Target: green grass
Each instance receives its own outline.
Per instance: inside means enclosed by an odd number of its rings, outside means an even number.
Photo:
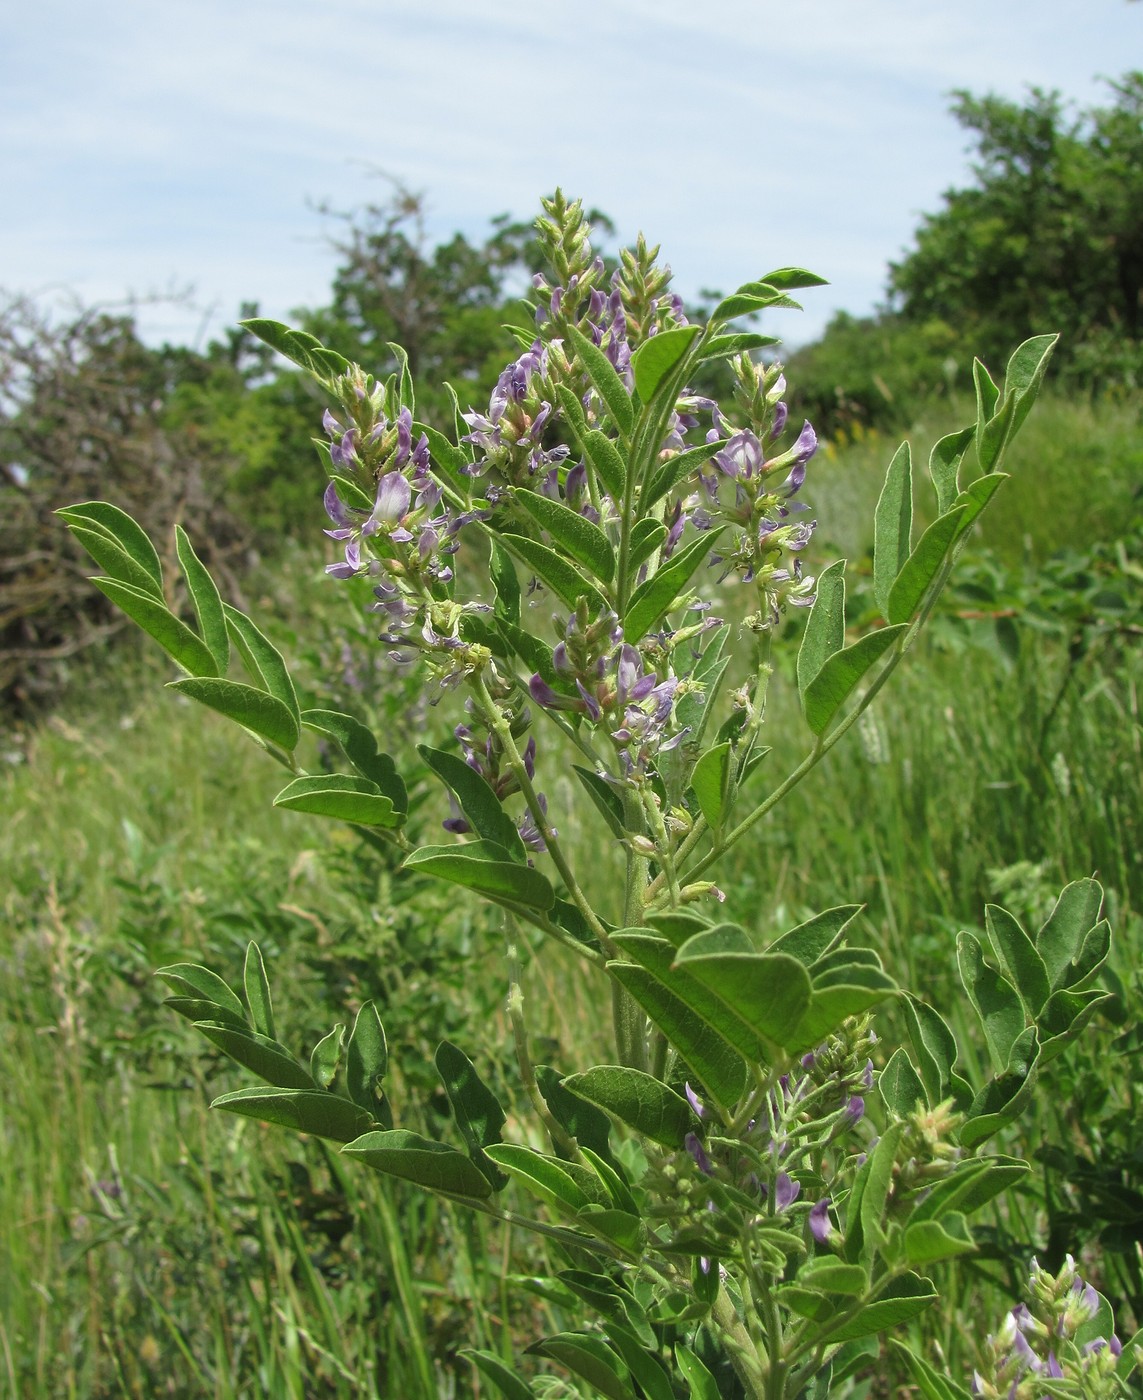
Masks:
[[[206,962],[234,981],[252,936],[267,954],[282,1039],[301,1052],[370,996],[381,1006],[395,1062],[391,1090],[401,1123],[441,1136],[452,1131],[430,1056],[442,1037],[461,1043],[512,1109],[510,1132],[527,1133],[505,1017],[501,929],[477,904],[409,882],[339,829],[270,807],[283,779],[264,755],[221,721],[161,690],[167,672],[124,648],[114,671],[83,672],[60,713],[0,746],[17,757],[0,777],[0,1212],[0,1389],[15,1396],[416,1397],[475,1394],[460,1346],[521,1349],[542,1330],[575,1322],[508,1298],[501,1275],[550,1271],[551,1256],[511,1234],[343,1163],[319,1144],[208,1111],[207,1102],[242,1079],[163,1006],[153,969],[181,958]],[[901,976],[937,999],[954,996],[953,937],[994,897],[1031,919],[1065,880],[1098,871],[1117,933],[1116,967],[1134,1009],[1143,932],[1143,798],[1137,645],[1090,653],[1070,667],[1066,641],[1022,628],[1018,656],[1002,650],[987,622],[938,625],[856,732],[740,846],[719,873],[729,915],[768,935],[833,902],[865,902],[861,934]],[[1049,399],[1029,422],[987,544],[1016,562],[1114,534],[1130,519],[1141,466],[1136,402],[1093,408]],[[457,716],[382,678],[362,616],[303,559],[265,599],[290,654],[351,696],[355,668],[393,749],[447,733]],[[538,1057],[569,1068],[608,1059],[607,1010],[597,985],[558,948],[525,959],[524,992]],[[822,522],[820,537],[859,564],[869,551],[868,523],[894,443],[869,439],[816,459],[806,492]],[[541,752],[541,773],[565,843],[607,909],[616,908],[621,854],[587,816],[558,744]],[[1055,1088],[1054,1118],[1039,1108],[1006,1148],[1031,1153],[1041,1134],[1084,1137],[1129,1157],[1132,1131],[1082,1122],[1111,1032],[1102,1027]],[[788,663],[779,664],[766,735],[775,748],[751,783],[760,797],[799,755]],[[951,1284],[963,1310],[1001,1318],[1009,1283],[1000,1251]],[[1042,1196],[1032,1196],[995,1223],[1013,1258],[1047,1229]],[[940,404],[913,435],[919,463],[933,437],[966,420],[965,405]],[[428,840],[444,810],[436,796],[420,816]],[[339,649],[344,624],[357,634],[349,672]],[[1111,1251],[1103,1276],[1127,1290]]]

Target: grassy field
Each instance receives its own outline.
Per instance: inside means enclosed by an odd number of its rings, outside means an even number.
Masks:
[[[469,1343],[518,1353],[540,1329],[568,1323],[543,1285],[509,1303],[504,1274],[544,1277],[552,1261],[531,1242],[345,1164],[320,1144],[207,1111],[208,1100],[241,1080],[163,1005],[155,967],[194,959],[235,977],[248,939],[260,942],[270,968],[282,1038],[307,1049],[369,996],[379,1002],[397,1068],[392,1092],[403,1126],[440,1130],[449,1112],[430,1061],[442,1036],[462,1043],[509,1104],[521,1098],[505,1020],[501,933],[480,907],[408,880],[341,830],[269,807],[279,776],[237,731],[160,688],[167,673],[126,645],[107,666],[80,670],[64,706],[32,731],[6,734],[0,789],[0,1084],[0,1390],[13,1396],[428,1397],[479,1394],[457,1349]],[[1066,880],[1097,872],[1108,891],[1121,1026],[1099,1025],[1055,1073],[1045,1102],[1004,1147],[1028,1155],[1049,1138],[1120,1156],[1135,1191],[1143,1136],[1124,1115],[1126,1087],[1108,1079],[1107,1046],[1137,1023],[1143,928],[1143,768],[1138,693],[1143,674],[1137,635],[1080,628],[1055,592],[1034,595],[1038,626],[956,600],[861,727],[737,852],[721,877],[729,915],[768,933],[831,903],[864,901],[861,935],[902,979],[955,1009],[955,930],[978,924],[988,898],[1033,918]],[[1138,402],[1093,408],[1049,400],[1034,416],[986,540],[994,569],[1027,580],[1054,551],[1128,538],[1143,469]],[[966,1317],[981,1308],[1000,1318],[1017,1248],[1088,1248],[1088,1269],[1127,1309],[1121,1331],[1141,1325],[1138,1224],[1113,1241],[1066,1222],[1081,1204],[1075,1188],[1047,1170],[1021,1205],[995,1219],[994,1249],[946,1283],[955,1297],[938,1339],[952,1359],[971,1365]],[[568,1068],[607,1058],[603,1011],[579,969],[549,950],[526,960],[523,989],[542,1056]],[[823,541],[849,556],[859,581],[881,474],[893,444],[867,438],[823,453],[812,481]],[[359,622],[314,593],[319,566],[306,559],[267,604],[299,639],[293,654],[323,678],[372,664]],[[792,760],[790,692],[780,669],[768,722],[774,750],[754,780],[760,790]],[[393,727],[444,733],[457,717],[421,706],[410,691],[389,700]],[[566,778],[548,786],[568,846],[592,856],[599,838],[564,815]],[[916,456],[964,415],[940,404],[915,433]],[[360,642],[343,656],[337,628],[348,618]],[[421,817],[430,831],[443,813],[429,806]],[[611,875],[596,859],[605,901]]]

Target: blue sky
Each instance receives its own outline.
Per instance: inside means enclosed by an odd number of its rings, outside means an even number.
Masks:
[[[381,168],[427,196],[430,234],[483,234],[492,215],[532,216],[540,194],[559,184],[612,215],[624,240],[642,229],[661,244],[683,293],[731,286],[785,262],[811,266],[832,281],[774,330],[796,342],[815,335],[838,307],[864,313],[881,297],[887,267],[943,190],[967,177],[966,138],[947,113],[953,87],[1021,96],[1029,85],[1057,88],[1083,105],[1102,99],[1104,78],[1143,63],[1143,5],[1111,0],[715,0],[535,0],[527,6],[483,0],[224,0],[43,0],[8,8],[0,27],[0,288],[112,301],[191,285],[194,305],[144,307],[140,318],[149,337],[193,341],[222,330],[247,298],[275,317],[325,298],[334,264],[314,202],[348,208],[385,193],[371,169]]]

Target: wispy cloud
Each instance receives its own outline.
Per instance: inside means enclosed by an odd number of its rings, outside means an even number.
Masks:
[[[684,291],[732,285],[771,264],[796,260],[819,268],[834,282],[808,308],[799,334],[816,333],[832,309],[866,310],[881,293],[886,263],[906,243],[920,213],[964,175],[964,139],[946,113],[952,87],[1020,93],[1027,84],[1057,87],[1085,102],[1096,97],[1095,75],[1116,73],[1138,44],[1143,9],[1115,0],[1088,0],[1079,24],[1072,0],[970,0],[926,6],[907,0],[805,0],[780,6],[770,0],[594,0],[540,0],[527,7],[484,0],[229,0],[114,0],[95,8],[69,0],[42,0],[10,18],[0,69],[0,178],[8,211],[0,229],[0,282],[22,289],[66,281],[87,297],[106,297],[189,279],[226,320],[243,298],[257,298],[270,315],[324,297],[333,263],[308,198],[352,205],[378,192],[361,174],[371,162],[428,193],[433,233],[480,232],[495,212],[529,216],[540,193],[559,183],[612,214],[625,238],[642,226],[662,243]],[[150,323],[153,333],[194,334],[197,314]]]

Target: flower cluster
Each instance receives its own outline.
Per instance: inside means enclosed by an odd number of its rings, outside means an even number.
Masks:
[[[1009,1311],[998,1334],[987,1337],[981,1364],[973,1374],[972,1394],[992,1400],[1040,1400],[1053,1381],[1063,1382],[1068,1392],[1096,1400],[1122,1393],[1115,1374],[1123,1346],[1109,1327],[1106,1335],[1092,1335],[1103,1304],[1096,1290],[1079,1276],[1074,1259],[1069,1254],[1059,1272],[1053,1276],[1032,1258],[1026,1289],[1027,1300]]]
[[[508,762],[500,739],[484,723],[471,697],[465,704],[468,719],[454,728],[454,736],[460,745],[466,763],[487,782],[501,802],[520,791],[519,779]],[[531,711],[515,697],[510,688],[492,676],[489,687],[494,698],[502,707],[512,740],[517,743],[530,730]],[[526,810],[517,824],[522,841],[530,849],[541,853],[547,848],[544,838],[531,812]],[[458,834],[467,834],[473,829],[450,794],[450,816],[443,824],[446,830]],[[528,780],[535,779],[537,747],[534,735],[530,734],[520,756]],[[541,792],[536,794],[538,805],[546,819],[547,797]]]

